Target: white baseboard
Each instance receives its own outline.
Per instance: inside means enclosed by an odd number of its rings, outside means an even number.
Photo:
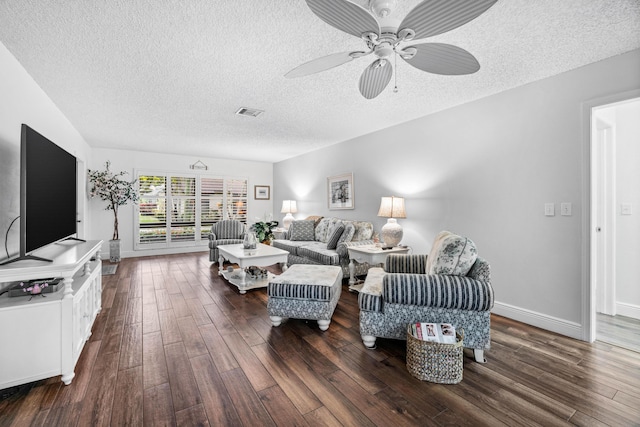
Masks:
[[[495,302],[491,313],[502,316],[550,331],[554,332],[576,339],[582,340],[583,335],[582,326],[578,323],[569,321],[518,307],[503,303]]]
[[[640,306],[635,305],[631,304],[616,302],[616,314],[640,320]]]
[[[163,255],[186,253],[199,252],[204,252],[208,254],[209,250],[207,246],[203,247],[202,246],[198,247],[180,247],[168,248],[150,249],[121,252],[121,258],[142,257],[146,256]],[[102,258],[108,260],[109,256],[109,252],[107,247],[107,251],[102,253]]]

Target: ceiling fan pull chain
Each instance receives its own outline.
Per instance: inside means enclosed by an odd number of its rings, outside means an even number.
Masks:
[[[395,55],[394,58],[394,87],[393,91],[394,93],[398,93],[397,80],[397,74],[398,70],[397,63],[397,55]]]

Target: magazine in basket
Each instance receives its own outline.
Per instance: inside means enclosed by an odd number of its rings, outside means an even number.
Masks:
[[[411,332],[414,337],[424,341],[430,341],[449,344],[456,344],[456,335],[455,328],[450,323],[425,323],[419,322],[412,324]]]

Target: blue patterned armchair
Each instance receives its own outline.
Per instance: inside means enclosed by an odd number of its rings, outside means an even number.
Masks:
[[[494,296],[490,276],[490,267],[487,261],[476,256],[473,241],[453,235],[465,241],[464,246],[459,246],[443,244],[429,255],[415,255],[389,254],[384,268],[371,268],[359,296],[360,318],[360,332],[364,345],[371,348],[375,346],[376,338],[406,339],[407,325],[417,322],[450,323],[458,330],[462,329],[464,334],[464,347],[473,349],[475,361],[484,362],[484,350],[490,348],[490,311],[494,303]],[[428,260],[429,256],[433,258],[433,266]]]
[[[217,247],[221,245],[236,244],[242,243],[246,232],[244,223],[236,220],[222,220],[212,225],[211,231],[208,237],[210,243],[208,243],[210,252],[209,257],[210,262],[218,262],[219,255]]]

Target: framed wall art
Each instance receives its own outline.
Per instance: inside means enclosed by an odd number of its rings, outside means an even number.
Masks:
[[[332,176],[327,178],[327,187],[328,207],[330,210],[349,209],[355,209],[354,195],[353,178],[352,172],[340,175]]]
[[[254,188],[254,199],[259,200],[269,200],[270,198],[270,186],[266,185],[255,185]]]

